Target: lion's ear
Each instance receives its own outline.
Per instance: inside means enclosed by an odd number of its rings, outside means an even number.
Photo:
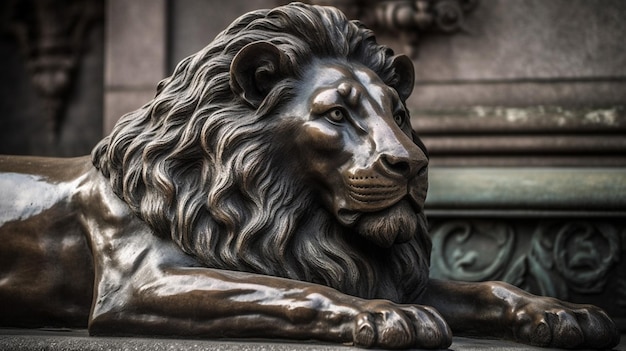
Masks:
[[[235,94],[239,95],[254,108],[258,108],[267,95],[271,90],[283,77],[283,72],[287,59],[285,54],[274,45],[268,42],[261,41],[248,44],[237,53],[232,62],[230,68],[230,82],[231,88]]]
[[[393,64],[397,78],[397,82],[392,86],[398,93],[401,99],[404,101],[409,97],[413,90],[414,84],[414,68],[412,60],[408,56],[404,55],[398,55],[393,58]]]

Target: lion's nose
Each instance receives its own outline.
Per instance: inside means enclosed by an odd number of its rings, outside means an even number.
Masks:
[[[427,172],[428,161],[409,157],[401,157],[388,154],[382,154],[380,157],[380,161],[387,172],[393,175],[401,176],[410,179],[418,175],[422,175]]]

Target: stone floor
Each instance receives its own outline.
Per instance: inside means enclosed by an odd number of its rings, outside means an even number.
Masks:
[[[328,351],[343,351],[362,350],[354,347],[310,343],[308,344],[283,341],[253,340],[249,341],[233,340],[195,340],[183,339],[144,338],[100,337],[90,337],[85,330],[35,330],[13,329],[0,329],[0,350],[31,350],[64,351],[82,350],[93,351],[116,350],[138,351],[147,350],[152,351],[179,350],[202,351],[246,351],[250,350],[271,351],[313,350]],[[526,350],[547,350],[499,340],[472,339],[456,337],[450,349],[456,351],[485,350],[513,350],[517,351]],[[626,351],[626,335],[622,335],[620,344],[615,350]]]

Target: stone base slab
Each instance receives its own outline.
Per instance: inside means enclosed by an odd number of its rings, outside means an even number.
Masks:
[[[0,350],[11,350],[16,351],[25,350],[70,351],[78,350],[85,351],[120,350],[147,351],[181,350],[204,351],[246,351],[250,350],[269,351],[287,351],[306,350],[339,351],[363,350],[359,348],[349,346],[315,343],[304,343],[279,340],[211,340],[160,338],[132,337],[101,337],[89,336],[86,330],[53,330],[31,329],[0,329]],[[517,351],[526,350],[545,351],[550,349],[538,348],[501,340],[492,340],[455,337],[450,350],[458,351],[481,350],[513,350]],[[621,344],[615,350],[626,351],[626,335],[622,335]]]

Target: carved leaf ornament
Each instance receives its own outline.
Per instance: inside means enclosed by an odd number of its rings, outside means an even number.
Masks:
[[[555,268],[565,279],[569,287],[575,291],[583,293],[599,293],[605,285],[607,273],[614,263],[619,262],[619,238],[614,227],[599,224],[595,225],[588,222],[574,222],[564,224],[558,228],[552,253],[555,263]],[[550,231],[539,235],[549,235]]]
[[[601,293],[607,282],[609,272],[620,259],[620,238],[615,226],[604,222],[583,221],[563,222],[541,222],[536,225],[534,231],[524,233],[530,236],[529,244],[525,247],[523,229],[515,223],[492,221],[456,220],[434,225],[431,231],[433,238],[433,251],[431,259],[431,277],[467,281],[477,281],[499,279],[544,295],[567,299],[570,291],[585,294]]]
[[[431,272],[441,275],[449,279],[468,281],[480,281],[490,279],[505,268],[514,246],[514,234],[512,228],[505,223],[487,222],[453,221],[444,224],[433,232],[433,248],[432,257],[436,258],[431,265]]]

